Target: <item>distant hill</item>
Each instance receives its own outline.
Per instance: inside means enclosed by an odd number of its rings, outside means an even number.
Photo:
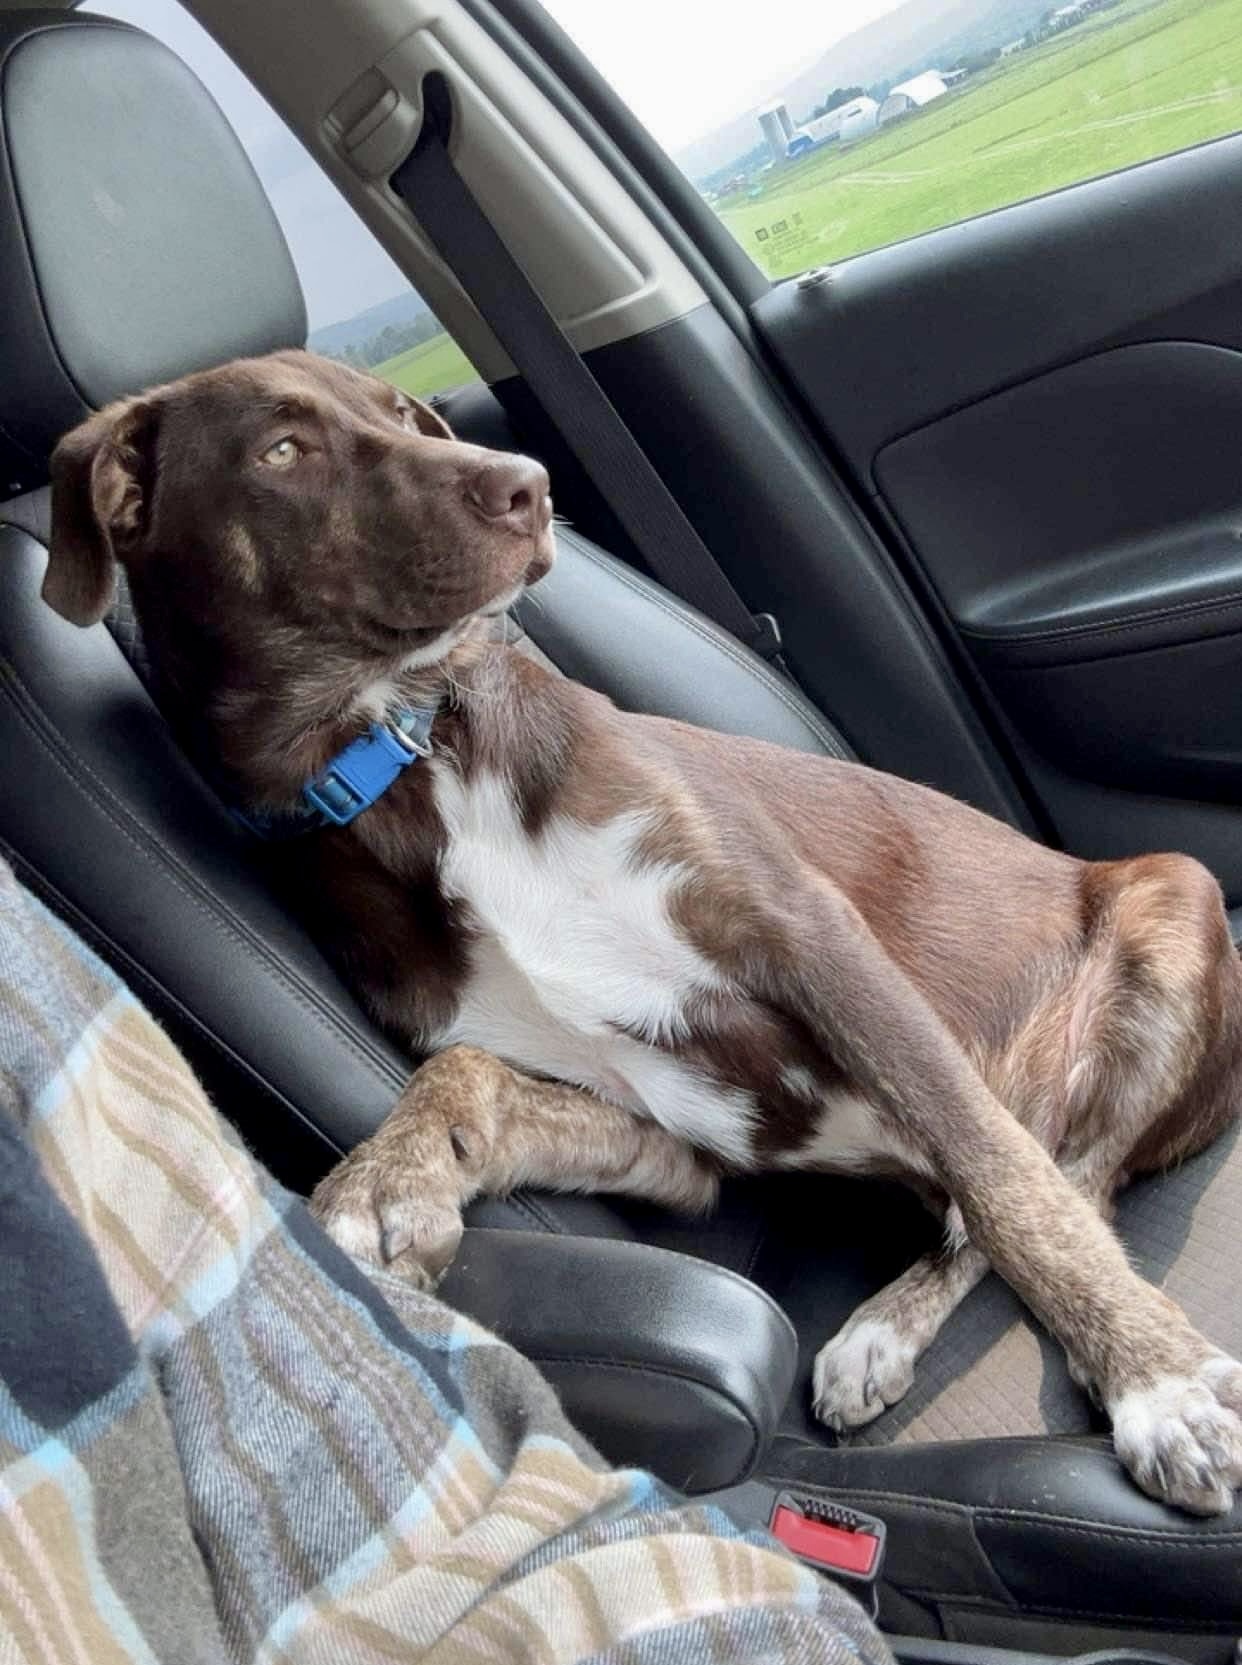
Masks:
[[[349,347],[359,348],[377,336],[388,326],[400,327],[411,324],[430,313],[429,307],[413,289],[407,289],[391,299],[381,302],[350,318],[321,328],[311,333],[308,343],[312,350],[324,353],[339,354]]]
[[[789,80],[770,89],[768,98],[784,98],[795,121],[804,118],[834,87],[855,84],[886,87],[928,67],[949,68],[965,54],[1003,46],[1036,24],[1049,8],[1050,0],[906,0],[893,11],[844,37]],[[677,152],[676,161],[694,179],[703,178],[753,150],[760,137],[754,106]]]

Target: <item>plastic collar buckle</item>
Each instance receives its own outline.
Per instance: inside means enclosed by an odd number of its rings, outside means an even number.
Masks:
[[[769,1530],[797,1559],[848,1585],[875,1617],[878,1606],[877,1585],[885,1553],[886,1527],[881,1519],[808,1494],[785,1490],[776,1495],[769,1521]]]
[[[335,767],[330,767],[315,780],[304,787],[302,793],[303,801],[327,822],[340,826],[349,824],[369,803]]]
[[[302,789],[303,801],[332,825],[345,826],[377,801],[410,764],[431,754],[429,735],[431,714],[424,710],[406,710],[390,722],[372,724],[368,732],[345,748],[325,769]]]
[[[290,811],[270,815],[234,810],[235,818],[260,837],[271,840],[293,837],[327,825],[346,826],[379,800],[409,765],[432,756],[431,732],[439,706],[407,708],[385,722],[372,724],[368,731],[347,746],[301,789],[301,804]]]

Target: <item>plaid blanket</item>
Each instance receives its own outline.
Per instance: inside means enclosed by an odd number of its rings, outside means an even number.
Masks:
[[[366,1275],[319,1232],[302,1204],[258,1168],[210,1107],[179,1055],[124,986],[0,867],[0,1659],[95,1665],[129,1662],[375,1662],[604,1661],[640,1665],[761,1660],[885,1665],[888,1649],[852,1599],[709,1508],[679,1506],[644,1473],[610,1471],[566,1423],[538,1372],[492,1336],[396,1278]]]

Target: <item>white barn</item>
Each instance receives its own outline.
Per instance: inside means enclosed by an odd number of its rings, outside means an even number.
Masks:
[[[948,89],[945,80],[938,71],[928,70],[893,88],[878,108],[877,121],[881,125],[923,106],[946,93]]]
[[[867,95],[849,101],[826,114],[800,124],[799,131],[808,135],[816,145],[835,139],[846,141],[861,136],[876,127],[879,104]]]

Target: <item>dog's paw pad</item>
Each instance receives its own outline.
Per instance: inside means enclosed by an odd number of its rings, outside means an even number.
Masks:
[[[1235,1490],[1242,1482],[1242,1367],[1222,1354],[1211,1355],[1193,1374],[1162,1377],[1150,1387],[1124,1392],[1111,1406],[1115,1447],[1120,1459],[1140,1487],[1153,1496],[1195,1514],[1212,1515],[1226,1512],[1233,1507]]]
[[[911,1341],[886,1319],[852,1319],[817,1354],[813,1375],[813,1408],[818,1420],[841,1433],[870,1422],[903,1397],[911,1385],[916,1351]]]

